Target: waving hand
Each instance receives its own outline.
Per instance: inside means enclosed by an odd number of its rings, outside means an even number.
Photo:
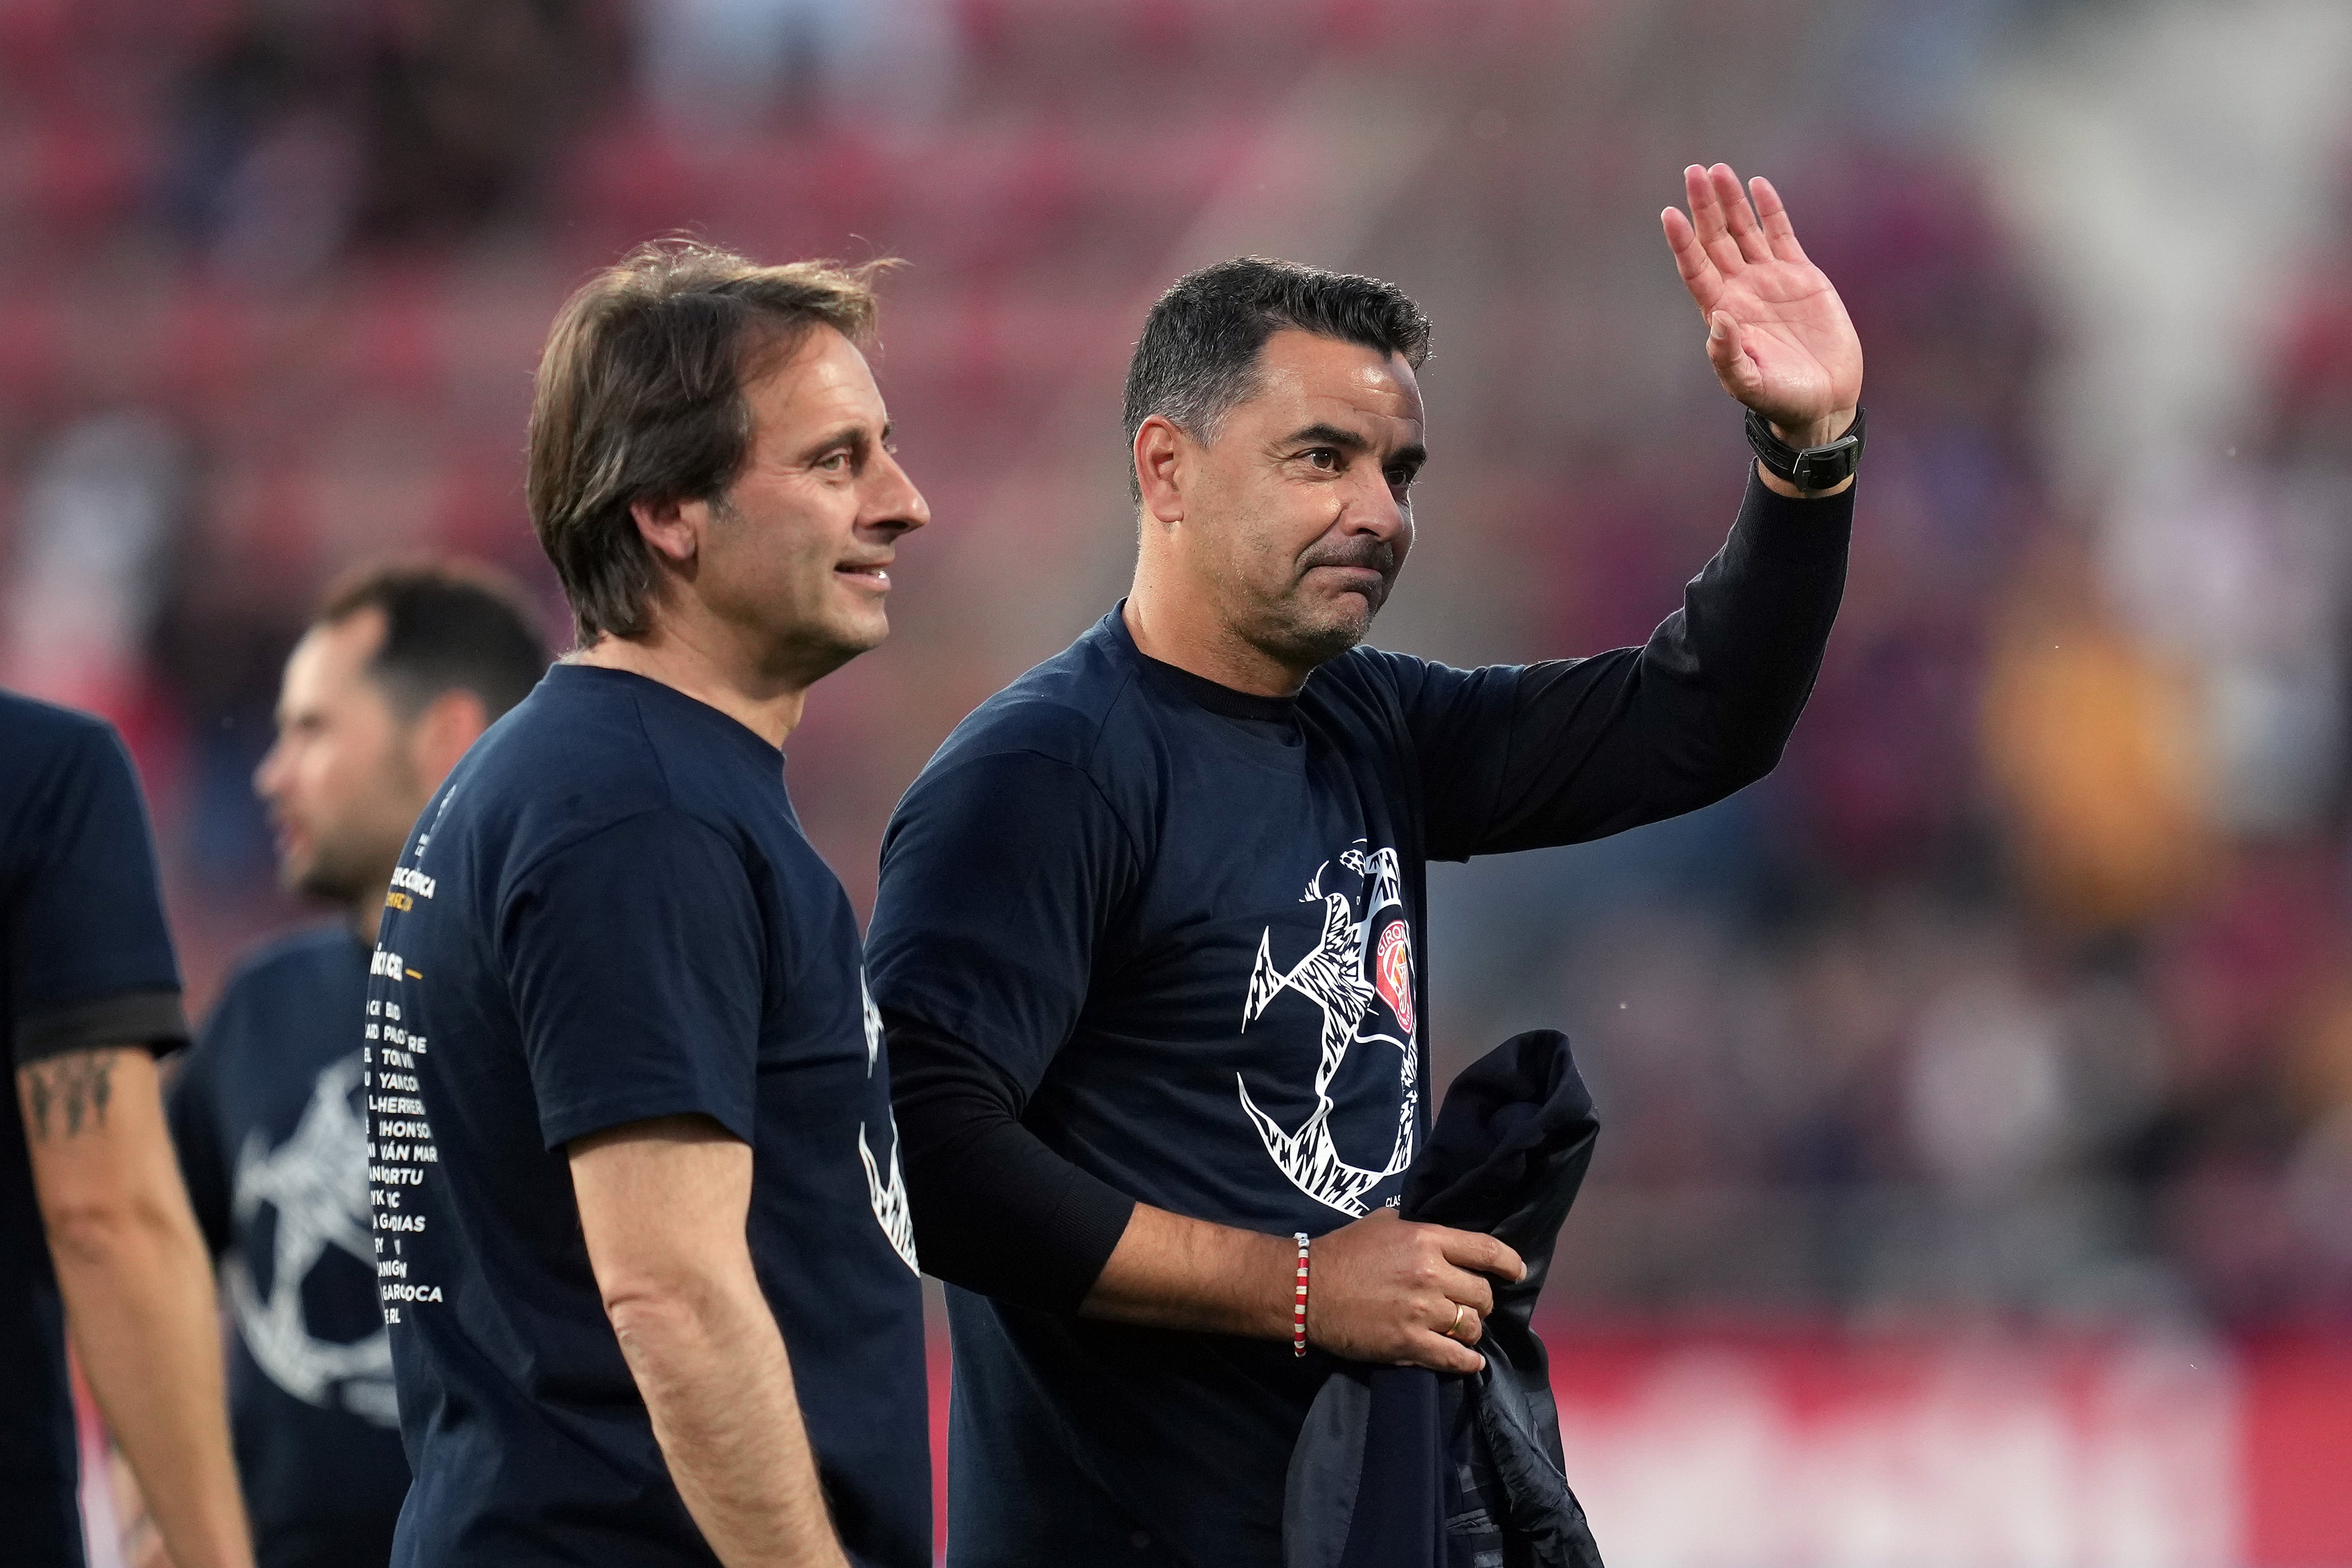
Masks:
[[[1668,206],[1661,218],[1681,277],[1708,326],[1707,355],[1727,392],[1772,422],[1784,441],[1800,447],[1832,442],[1850,426],[1859,400],[1864,363],[1858,337],[1829,279],[1805,257],[1776,189],[1761,176],[1749,182],[1754,208],[1734,171],[1720,163],[1709,170],[1694,164],[1684,172],[1690,213]]]

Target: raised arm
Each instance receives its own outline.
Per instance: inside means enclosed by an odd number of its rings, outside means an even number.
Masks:
[[[1772,770],[1812,687],[1842,595],[1853,479],[1807,493],[1759,461],[1729,541],[1687,587],[1683,608],[1665,619],[1646,645],[1584,658],[1464,671],[1390,660],[1420,757],[1432,858],[1449,858],[1580,842],[1690,811],[1719,800]],[[1707,329],[1706,353],[1726,392],[1766,420],[1782,442],[1800,450],[1836,442],[1857,418],[1864,365],[1858,338],[1830,280],[1804,254],[1780,195],[1761,177],[1743,187],[1727,165],[1685,170],[1689,213],[1668,207],[1661,221],[1680,275]]]
[[[24,1064],[16,1074],[34,1183],[74,1344],[99,1405],[139,1481],[145,1505],[176,1568],[247,1568],[252,1550],[231,1455],[213,1273],[168,1141],[155,1061],[145,1047],[109,1047],[64,1052]]]
[[[828,1517],[781,1331],[755,1276],[745,1233],[753,1167],[750,1147],[704,1116],[677,1116],[628,1124],[572,1141],[567,1151],[586,1246],[603,1300],[679,1493],[713,1551],[730,1568],[842,1564],[846,1562]]]

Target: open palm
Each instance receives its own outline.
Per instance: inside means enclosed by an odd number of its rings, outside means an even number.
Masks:
[[[1842,433],[1858,404],[1864,368],[1859,339],[1830,279],[1805,257],[1777,191],[1761,176],[1749,182],[1753,209],[1737,174],[1726,164],[1684,171],[1690,214],[1668,206],[1661,218],[1681,277],[1708,325],[1707,353],[1720,381],[1731,396],[1767,417],[1793,446],[1822,445]]]

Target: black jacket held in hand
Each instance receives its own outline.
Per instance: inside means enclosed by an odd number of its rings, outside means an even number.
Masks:
[[[1444,1375],[1426,1370],[1341,1363],[1317,1396],[1288,1468],[1283,1534],[1286,1568],[1601,1568],[1599,1552],[1567,1479],[1545,1349],[1530,1319],[1559,1232],[1590,1163],[1598,1123],[1565,1036],[1540,1029],[1514,1037],[1459,1075],[1445,1098],[1428,1142],[1409,1172],[1401,1212],[1405,1219],[1494,1235],[1521,1255],[1528,1272],[1519,1283],[1495,1282],[1495,1307],[1478,1347],[1487,1365],[1473,1377]]]

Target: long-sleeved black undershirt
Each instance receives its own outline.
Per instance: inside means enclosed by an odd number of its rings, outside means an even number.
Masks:
[[[1146,782],[1123,789],[1121,776],[1151,767],[1106,752],[1167,731],[1106,715],[1040,676],[1003,696],[1030,704],[992,723],[985,708],[945,748],[894,819],[875,928],[874,971],[891,1054],[896,1114],[921,1258],[928,1271],[996,1300],[1061,1314],[1075,1311],[1116,1247],[1139,1194],[1181,1209],[1146,1180],[1120,1181],[1129,1121],[1073,1123],[1072,1106],[1123,1094],[1147,1105],[1164,1092],[1155,1082],[1056,1081],[1066,1037],[1089,1032],[1123,1043],[1137,1033],[1116,998],[1148,991],[1181,964],[1184,922],[1154,917],[1181,870],[1158,837],[1171,818]],[[1134,661],[1155,700],[1196,703],[1238,731],[1387,748],[1400,763],[1396,794],[1423,860],[1583,841],[1701,807],[1759,778],[1775,765],[1814,680],[1842,589],[1853,496],[1799,501],[1774,495],[1752,478],[1732,536],[1645,645],[1583,658],[1461,672],[1360,649],[1318,671],[1297,700],[1251,699],[1143,658],[1107,620],[1088,683],[1116,687],[1122,660]],[[1242,767],[1231,805],[1237,854],[1255,791]],[[927,971],[961,965],[980,973],[935,985]],[[1421,867],[1402,846],[1412,898],[1417,905]],[[1228,979],[1237,1008],[1247,955]]]

